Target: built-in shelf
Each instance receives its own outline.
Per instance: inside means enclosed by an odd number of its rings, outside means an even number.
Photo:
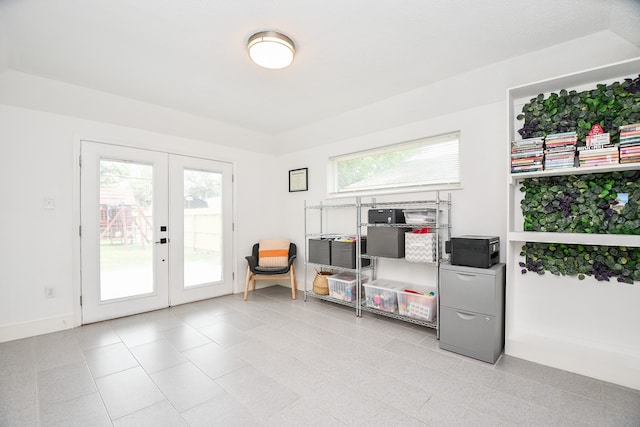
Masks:
[[[514,173],[510,174],[509,178],[510,180],[510,184],[514,184],[519,180],[530,178],[556,176],[578,175],[585,174],[602,173],[640,169],[640,163],[630,163],[628,164],[619,164],[603,166],[570,168],[562,169],[548,170],[536,172]]]
[[[632,286],[615,281],[607,282],[597,281],[595,277],[580,282],[579,277],[530,274],[523,275],[518,264],[524,260],[520,253],[525,242],[640,248],[640,235],[565,233],[523,231],[524,223],[520,204],[523,197],[521,189],[524,180],[531,178],[609,173],[640,169],[640,163],[603,166],[570,168],[536,172],[514,173],[506,172],[507,201],[506,248],[507,277],[505,306],[506,316],[505,353],[520,358],[616,383],[637,388],[639,354],[636,350],[640,345],[636,326],[640,318],[637,309],[640,299],[638,281]],[[562,90],[590,90],[599,84],[637,77],[640,72],[640,57],[630,60],[514,88],[507,90],[508,139],[505,143],[505,165],[510,165],[511,142],[520,138],[518,131],[524,123],[516,118],[524,105],[539,94],[547,95]]]
[[[509,232],[507,237],[510,242],[528,242],[551,243],[614,246],[619,246],[640,247],[640,235],[603,234],[569,233],[541,232]]]

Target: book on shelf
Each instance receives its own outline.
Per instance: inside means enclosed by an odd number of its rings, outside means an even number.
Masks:
[[[514,153],[511,154],[512,159],[527,157],[542,156],[543,154],[543,150],[533,150],[531,151],[526,151]]]
[[[635,163],[640,162],[640,156],[632,158],[621,158],[620,160],[620,164],[633,163]]]
[[[580,166],[602,166],[615,164],[619,164],[619,156],[617,151],[612,153],[606,153],[597,155],[581,156],[579,158],[579,162]]]
[[[554,134],[549,134],[545,136],[545,142],[550,141],[566,141],[577,140],[577,132],[573,131],[569,131],[569,132],[558,133]]]
[[[531,145],[540,145],[544,142],[544,138],[542,137],[531,137],[533,138],[529,138],[517,140],[513,140],[512,142],[512,146]]]
[[[600,147],[589,146],[585,145],[581,147],[577,147],[576,149],[580,154],[585,153],[597,153],[609,151],[617,151],[618,149],[618,144],[608,144]]]
[[[513,140],[511,146],[511,173],[538,171],[542,170],[544,139],[540,137],[518,140]]]
[[[623,137],[635,137],[640,135],[640,129],[638,130],[624,131],[620,131],[620,136]]]
[[[619,145],[619,163],[631,163],[640,162],[640,123],[624,125],[619,127],[620,134]]]
[[[620,155],[625,154],[640,153],[640,145],[636,146],[626,147],[623,148],[622,146],[620,149]]]
[[[569,131],[565,132],[558,133],[552,134],[550,134],[545,137],[545,139],[556,138],[572,137],[575,136],[577,137],[577,132],[573,131]]]
[[[528,166],[522,166],[512,167],[511,169],[512,173],[517,173],[532,172],[543,171],[543,167],[541,163],[540,165]]]
[[[512,166],[524,165],[531,164],[538,162],[542,163],[542,157],[531,157],[533,158],[518,159],[512,160]]]
[[[575,158],[577,139],[577,132],[573,131],[546,135],[545,140],[544,170],[550,170],[571,168],[575,167]]]
[[[575,146],[577,144],[577,140],[555,140],[553,141],[545,141],[545,146],[547,149],[557,147],[571,146]]]
[[[620,138],[620,146],[622,147],[626,147],[630,145],[640,145],[640,136],[636,137],[638,138],[630,138],[626,139]]]
[[[640,131],[640,123],[637,123],[633,124],[628,124],[619,126],[619,129],[620,133],[627,132]]]
[[[543,148],[544,140],[541,138],[534,138],[532,139],[520,140],[512,142],[511,149],[512,153],[523,152],[521,151],[540,150]]]
[[[544,169],[557,169],[570,168],[575,166],[575,153],[577,142],[577,132],[572,131],[562,133],[550,134],[545,137],[545,150]]]

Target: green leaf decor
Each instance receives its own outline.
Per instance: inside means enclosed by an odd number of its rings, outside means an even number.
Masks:
[[[523,179],[521,189],[524,194],[521,205],[524,220],[523,231],[575,233],[640,235],[640,170],[592,174],[561,176],[552,176]],[[525,104],[517,119],[525,122],[518,132],[524,138],[543,137],[550,134],[572,131],[578,132],[578,145],[583,145],[589,130],[597,123],[609,134],[612,143],[619,142],[619,126],[640,122],[640,75],[635,78],[608,84],[597,84],[595,88],[579,92],[572,90],[564,90],[544,96],[540,94]],[[520,255],[525,259],[520,264],[522,274],[531,273],[576,276],[581,280],[590,275],[600,281],[608,281],[613,278],[620,282],[632,284],[640,279],[640,248],[526,242]]]
[[[530,178],[522,180],[521,191],[525,193],[521,206],[524,219],[524,231],[608,234],[640,234],[640,170],[608,173]]]
[[[594,124],[600,124],[605,132],[609,132],[612,142],[619,142],[619,126],[626,124],[636,123],[640,122],[640,75],[635,78],[609,84],[599,84],[593,89],[580,92],[563,90],[558,93],[551,93],[546,99],[542,93],[523,106],[522,113],[517,116],[517,120],[524,120],[523,127],[517,132],[524,138],[543,137],[549,134],[571,131],[576,131],[578,135],[579,145],[583,145],[588,132]]]
[[[640,248],[582,245],[547,243],[536,243],[528,242],[522,246],[521,256],[526,260],[520,264],[522,274],[533,272],[542,275],[548,272],[555,275],[577,276],[581,280],[588,276],[592,276],[599,281],[608,281],[613,278],[620,282],[632,284],[636,281],[640,281]]]

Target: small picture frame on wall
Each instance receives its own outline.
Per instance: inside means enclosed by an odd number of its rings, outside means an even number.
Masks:
[[[298,168],[300,169],[289,170],[289,192],[308,191],[308,168]]]

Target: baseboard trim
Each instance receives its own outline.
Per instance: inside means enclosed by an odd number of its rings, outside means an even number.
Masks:
[[[640,390],[640,354],[636,348],[612,347],[606,348],[593,346],[585,342],[571,342],[553,337],[547,337],[525,332],[511,333],[505,344],[505,354],[582,375],[634,389]]]
[[[0,342],[11,341],[63,330],[74,328],[74,315],[72,313],[63,316],[59,316],[26,322],[0,326]]]

